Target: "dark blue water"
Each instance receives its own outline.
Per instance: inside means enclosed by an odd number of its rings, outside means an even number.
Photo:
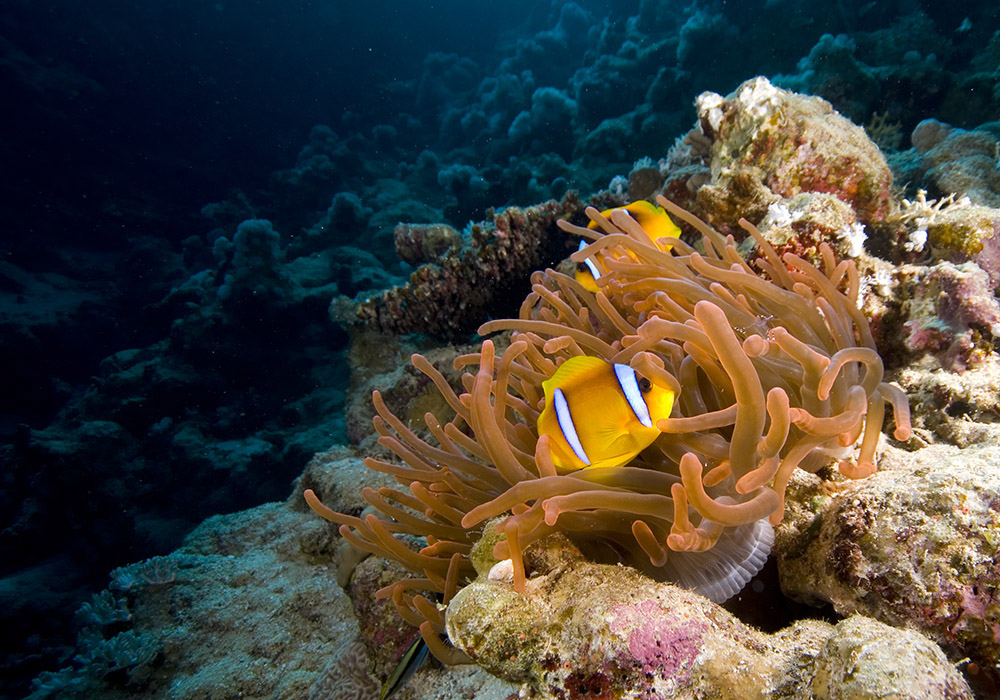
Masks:
[[[73,639],[72,613],[84,598],[105,586],[110,568],[173,549],[206,516],[283,498],[312,454],[348,440],[345,421],[347,331],[327,316],[332,297],[366,295],[404,281],[413,269],[395,256],[392,231],[399,221],[448,222],[460,230],[492,207],[535,204],[575,188],[585,197],[629,171],[637,158],[661,159],[695,122],[693,99],[705,89],[724,94],[759,73],[791,89],[821,95],[859,124],[880,113],[899,126],[901,150],[917,122],[932,117],[966,129],[1000,118],[1000,20],[988,2],[660,2],[650,1],[368,2],[19,1],[0,2],[0,208],[0,360],[6,369],[0,387],[0,697],[23,697],[36,673],[64,664]]]

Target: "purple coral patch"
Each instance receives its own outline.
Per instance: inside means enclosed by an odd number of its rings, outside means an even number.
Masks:
[[[636,605],[619,605],[612,610],[614,618],[610,629],[615,632],[627,632],[629,651],[633,658],[641,663],[646,673],[661,673],[665,678],[676,677],[694,662],[702,647],[701,639],[706,625],[664,611],[656,600],[648,599]]]

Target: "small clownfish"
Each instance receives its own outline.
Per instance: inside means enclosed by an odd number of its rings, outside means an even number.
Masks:
[[[624,211],[634,218],[663,252],[670,251],[671,245],[657,243],[658,239],[662,237],[679,237],[681,232],[671,219],[663,208],[644,200],[640,200],[625,206],[605,210],[600,213],[606,218],[610,217],[612,212],[618,210]],[[591,257],[578,264],[575,276],[576,280],[588,291],[595,292],[599,290],[596,280],[605,273],[595,258]],[[599,226],[592,220],[587,227],[596,230]],[[578,249],[584,249],[588,243],[582,240]]]
[[[669,417],[675,396],[671,389],[640,376],[628,365],[610,363],[600,358],[589,356],[577,356],[565,361],[550,378],[542,383],[546,402],[537,422],[538,432],[549,436],[553,463],[560,471],[573,471],[586,468],[623,466],[651,444],[661,434],[656,425],[657,421]]]

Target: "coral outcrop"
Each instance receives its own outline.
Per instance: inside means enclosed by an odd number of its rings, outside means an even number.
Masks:
[[[772,203],[806,192],[831,193],[852,208],[861,222],[867,224],[884,220],[888,213],[892,175],[883,155],[861,128],[839,114],[822,98],[797,94],[776,87],[762,76],[744,83],[726,98],[711,92],[702,93],[697,100],[700,130],[712,140],[712,183],[698,190],[698,200],[711,222],[728,233],[740,216],[759,222]]]
[[[303,511],[300,495],[284,503],[272,503],[240,513],[210,518],[194,531],[177,552],[113,571],[111,587],[80,609],[82,627],[74,660],[60,671],[39,676],[31,700],[94,698],[121,700],[138,697],[167,697],[179,699],[374,700],[390,656],[399,651],[379,635],[386,631],[372,624],[380,610],[359,605],[337,583],[341,562],[335,551],[340,543],[328,526]],[[510,695],[511,687],[472,667],[448,674],[426,667],[399,698],[445,700],[461,697],[502,700]],[[349,456],[338,454],[341,470]],[[356,586],[364,587],[368,577],[361,576]],[[371,604],[377,603],[369,594],[363,598]]]
[[[941,442],[963,448],[983,443],[1000,445],[1000,409],[996,400],[1000,393],[1000,356],[993,352],[975,364],[970,365],[963,371],[950,371],[943,368],[933,356],[926,356],[901,369],[898,374],[900,385],[906,390],[914,409],[914,426],[925,442]]]
[[[867,237],[864,226],[853,209],[834,194],[809,192],[798,194],[790,198],[777,200],[770,204],[759,228],[763,236],[780,252],[790,252],[816,263],[821,259],[820,248],[823,243],[833,246],[842,258],[860,258],[864,253],[864,243]]]
[[[995,467],[1000,460],[1000,449],[995,442],[960,449],[944,445],[931,445],[911,454],[888,446],[880,472],[864,482],[829,484],[811,476],[796,479],[791,516],[778,529],[776,550],[783,591],[794,597],[831,602],[838,614],[866,614],[893,626],[919,630],[952,652],[956,659],[966,658],[969,676],[981,675],[995,690],[1000,677],[1000,566],[1000,474]]]
[[[993,351],[994,338],[1000,337],[1000,305],[992,292],[992,286],[986,272],[974,263],[955,264],[942,262],[932,266],[903,265],[897,269],[898,289],[901,300],[901,314],[903,318],[901,341],[907,353],[913,356],[932,354],[945,369],[963,371],[987,359]]]
[[[536,554],[539,570],[522,593],[492,574],[488,556],[476,557],[479,578],[457,594],[448,609],[447,627],[450,640],[492,673],[522,685],[522,696],[542,698],[618,698],[624,700],[684,698],[824,700],[894,698],[972,699],[968,686],[937,646],[916,632],[900,630],[859,615],[833,625],[808,619],[770,636],[757,631],[702,597],[668,584],[652,581],[631,568],[590,563],[563,537],[551,536]]]
[[[1000,207],[1000,167],[997,150],[1000,145],[1000,122],[994,121],[985,123],[973,129],[961,129],[934,119],[925,119],[915,126],[911,135],[912,149],[893,156],[892,163],[912,186],[927,189],[941,195],[960,193],[968,197],[973,204],[991,207]]]
[[[357,318],[371,327],[395,333],[425,333],[448,339],[467,338],[483,319],[504,308],[505,303],[511,308],[524,291],[524,280],[554,254],[557,259],[565,254],[565,239],[553,235],[555,220],[573,215],[581,206],[575,195],[567,195],[560,203],[554,200],[524,209],[513,207],[491,215],[488,221],[472,225],[460,248],[436,257],[436,262],[423,264],[412,274],[409,283],[363,299],[356,311]],[[421,252],[412,251],[413,260],[426,259],[428,254],[424,249],[430,229],[397,229],[397,245],[406,251],[418,246]],[[339,307],[334,307],[337,319],[349,320]],[[440,241],[431,247],[439,247],[446,239],[434,234]],[[415,243],[417,230],[420,234],[420,243]],[[448,239],[447,245],[451,247],[455,241]]]

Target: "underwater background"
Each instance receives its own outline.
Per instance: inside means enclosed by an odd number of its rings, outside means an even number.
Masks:
[[[403,2],[167,2],[6,0],[0,4],[0,70],[3,233],[0,252],[0,600],[0,697],[341,697],[343,677],[369,672],[342,627],[364,612],[337,586],[331,530],[303,506],[292,486],[312,459],[331,466],[341,489],[359,490],[365,478],[355,446],[371,438],[371,389],[395,384],[395,408],[418,396],[417,416],[436,407],[398,376],[410,352],[439,353],[474,340],[476,327],[492,318],[516,317],[532,270],[559,265],[576,243],[551,225],[515,260],[469,262],[484,225],[506,209],[554,201],[546,215],[578,216],[581,200],[613,204],[662,192],[701,215],[694,192],[712,176],[709,158],[690,135],[700,119],[694,101],[706,91],[726,96],[757,75],[790,92],[819,96],[868,133],[891,167],[894,202],[967,197],[973,206],[1000,209],[1000,10],[990,2],[615,1]],[[1000,319],[969,304],[955,312],[922,309],[926,322],[886,364],[896,371],[928,361],[954,377],[993,360]],[[1000,419],[992,383],[981,393],[939,390],[921,425],[939,441],[965,448],[997,445],[993,431],[957,437],[952,420],[991,426]],[[506,697],[517,690],[466,667],[457,686],[426,685],[400,690],[400,697]],[[1000,265],[977,244],[947,249],[955,264],[977,265],[993,277]],[[996,566],[989,581],[964,608],[984,619],[995,612]],[[944,295],[995,300],[995,284],[945,287]],[[381,295],[406,283],[425,284],[433,305],[421,309],[418,294]],[[894,261],[890,248],[873,238],[868,251]],[[340,508],[361,508],[360,496],[344,496]],[[1000,642],[1000,618],[984,628]],[[254,517],[212,518],[253,508]],[[976,691],[989,698],[996,676]]]

